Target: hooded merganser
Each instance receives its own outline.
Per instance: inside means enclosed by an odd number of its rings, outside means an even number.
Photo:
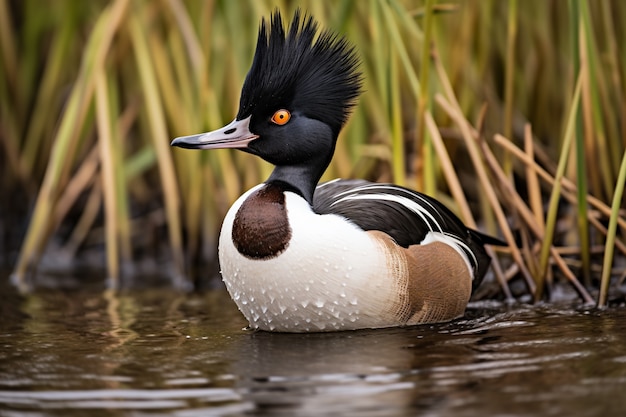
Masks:
[[[482,245],[496,240],[466,227],[453,213],[435,199],[396,185],[373,183],[361,180],[337,180],[317,185],[333,156],[337,138],[361,89],[361,75],[357,69],[359,61],[345,39],[325,30],[316,39],[318,24],[297,10],[286,34],[279,11],[274,13],[268,28],[264,19],[261,23],[254,58],[242,89],[238,114],[230,124],[212,132],[176,138],[171,145],[192,149],[237,148],[260,157],[276,166],[268,180],[245,193],[231,207],[224,220],[219,241],[219,258],[223,279],[231,296],[253,329],[286,332],[330,331],[401,326],[452,320],[463,314],[473,288],[479,284],[489,265],[489,259]]]

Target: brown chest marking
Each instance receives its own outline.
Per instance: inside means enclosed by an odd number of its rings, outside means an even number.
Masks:
[[[243,203],[238,210],[233,223],[232,240],[239,253],[251,259],[269,259],[279,255],[287,248],[291,237],[291,229],[289,225],[285,203],[285,198],[282,188],[274,184],[268,184],[251,194]]]

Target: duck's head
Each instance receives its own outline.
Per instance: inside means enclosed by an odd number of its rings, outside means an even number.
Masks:
[[[314,187],[331,160],[339,131],[347,119],[361,88],[361,76],[357,69],[358,60],[353,49],[345,39],[327,31],[318,34],[318,24],[309,16],[303,16],[297,10],[286,33],[279,11],[273,14],[269,29],[264,19],[261,23],[254,58],[241,92],[239,109],[236,117],[230,124],[212,132],[176,138],[171,145],[193,149],[237,148],[258,156],[277,166],[269,181],[282,181],[311,202]]]

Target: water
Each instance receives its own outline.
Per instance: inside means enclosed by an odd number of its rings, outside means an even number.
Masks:
[[[44,291],[21,297],[8,288],[0,288],[0,417],[81,416],[313,416],[327,415],[340,416],[623,416],[626,402],[626,308],[602,312],[577,310],[569,307],[523,306],[507,309],[497,305],[483,305],[470,309],[465,318],[451,323],[400,329],[300,335],[257,333],[242,330],[246,323],[223,290],[184,296],[168,290],[137,290],[116,295],[93,291]]]

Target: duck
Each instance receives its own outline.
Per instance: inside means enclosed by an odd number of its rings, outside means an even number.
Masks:
[[[340,179],[319,183],[333,156],[338,137],[361,93],[363,80],[356,51],[346,38],[330,30],[320,30],[317,21],[306,13],[296,10],[288,27],[284,26],[280,11],[274,11],[268,20],[261,19],[253,61],[242,86],[238,112],[232,122],[217,130],[175,138],[170,145],[188,149],[234,148],[262,158],[274,166],[269,179],[246,192],[234,202],[224,218],[218,243],[218,254],[222,278],[227,290],[252,330],[298,333],[340,331],[410,326],[426,323],[447,322],[463,316],[473,290],[478,286],[491,263],[483,245],[499,243],[497,239],[466,227],[454,213],[434,198],[401,186],[356,179]]]

